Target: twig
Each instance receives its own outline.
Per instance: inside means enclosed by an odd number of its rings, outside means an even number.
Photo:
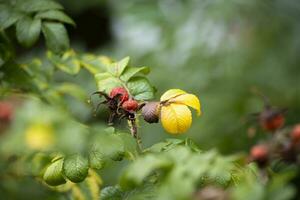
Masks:
[[[130,123],[130,131],[132,136],[136,139],[137,143],[138,146],[140,151],[142,151],[143,147],[142,149],[142,143],[141,139],[138,134],[137,130],[137,126],[135,118],[131,118],[133,119],[129,119]]]

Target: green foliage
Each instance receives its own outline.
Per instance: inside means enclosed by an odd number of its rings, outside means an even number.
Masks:
[[[63,163],[63,172],[66,177],[73,182],[77,183],[82,181],[87,177],[88,173],[88,160],[77,154],[74,155],[66,157]]]
[[[107,65],[106,72],[96,73],[95,77],[99,91],[104,91],[108,93],[115,87],[125,87],[133,97],[137,100],[148,100],[154,98],[155,89],[151,86],[149,82],[145,77],[140,75],[144,74],[145,75],[149,73],[149,68],[145,67],[135,68],[137,67],[131,68],[133,67],[128,66],[129,60],[129,56],[117,62],[113,62]]]
[[[142,185],[147,179],[151,178],[157,180],[156,196],[165,199],[185,199],[190,198],[199,185],[214,184],[218,184],[224,186],[226,186],[232,182],[232,173],[236,167],[234,162],[236,159],[232,157],[222,157],[214,151],[204,152],[194,151],[183,141],[175,141],[176,143],[166,151],[160,152],[151,152],[151,151],[140,157],[127,167],[121,177],[120,184],[121,188],[128,190]]]
[[[59,159],[54,159],[54,160],[47,168],[44,174],[43,178],[48,185],[54,186],[66,183],[66,182],[62,174],[63,166],[63,159],[61,158],[57,158]]]
[[[15,10],[10,6],[6,5],[0,5],[0,24],[1,30],[3,30],[11,26],[17,22],[17,21],[23,17],[22,13]]]
[[[122,192],[119,187],[115,186],[107,186],[109,187],[105,187],[101,192],[101,194],[100,199],[105,200],[119,200],[123,198],[123,196]]]
[[[146,183],[143,185],[142,186],[130,191],[122,191],[119,186],[110,186],[106,187],[101,191],[100,198],[102,200],[131,200],[150,199],[157,199],[156,191],[154,185],[152,184]]]
[[[110,186],[103,189],[100,196],[101,199],[171,199],[179,200],[184,199],[192,199],[192,197],[197,191],[202,189],[209,185],[216,185],[223,188],[224,192],[227,192],[231,199],[237,200],[244,199],[289,199],[294,195],[295,189],[289,185],[285,185],[294,175],[289,173],[278,176],[267,185],[264,184],[264,177],[259,174],[259,169],[253,164],[242,166],[239,163],[239,158],[230,156],[225,157],[220,155],[215,151],[201,152],[194,144],[189,142],[191,140],[169,140],[151,147],[142,155],[132,163],[126,167],[121,176],[119,185],[113,187]],[[158,145],[162,151],[158,152]]]
[[[44,35],[48,49],[56,53],[61,53],[65,51],[69,48],[69,40],[66,29],[62,23],[66,23],[68,24],[75,25],[74,21],[60,10],[64,9],[61,5],[54,1],[50,0],[18,0],[16,1],[8,1],[0,2],[0,29],[6,31],[6,29],[14,25],[16,26],[16,36],[20,44],[26,47],[30,47],[34,45],[40,37],[41,28]]]
[[[75,52],[71,50],[66,52],[61,56],[51,53],[53,52],[48,52],[47,57],[48,55],[49,60],[58,68],[63,71],[70,74],[76,74],[79,72],[80,68],[80,63],[76,58]]]
[[[26,18],[16,24],[16,33],[18,41],[23,45],[27,47],[29,47],[33,45],[38,39],[40,34],[41,28],[41,20],[39,19],[31,19],[30,17],[26,17]]]
[[[63,7],[59,4],[56,2],[52,0],[18,0],[15,6],[21,10],[29,13],[34,12],[48,10],[59,9],[63,9]]]
[[[99,133],[92,138],[91,147],[89,151],[89,160],[91,168],[99,169],[103,168],[107,162],[111,160],[120,161],[124,158],[126,158],[130,160],[134,159],[137,155],[137,148],[135,140],[127,133],[116,131],[112,128],[108,128],[101,133]]]
[[[267,184],[263,184],[263,178],[267,178],[262,176],[260,177],[253,173],[258,170],[254,165],[250,165],[242,170],[238,170],[235,176],[239,179],[238,185],[232,188],[232,198],[235,200],[243,199],[248,200],[254,199],[263,200],[269,200],[273,199],[280,200],[285,200],[292,199],[295,194],[295,188],[288,183],[293,177],[294,175],[289,172],[274,176],[272,180]]]
[[[65,51],[69,48],[69,41],[66,29],[65,28],[61,23],[53,22],[45,22],[44,24],[43,22],[42,30],[44,34],[46,41],[47,47],[51,50],[56,53],[61,53]]]
[[[35,18],[39,19],[43,19],[59,21],[63,23],[65,23],[75,26],[75,22],[68,16],[66,14],[59,10],[49,10],[47,11],[41,12],[36,15]]]

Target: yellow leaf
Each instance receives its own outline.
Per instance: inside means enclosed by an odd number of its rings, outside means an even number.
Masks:
[[[165,106],[162,106],[161,111],[161,121],[163,126],[166,131],[172,134],[180,134],[185,132],[190,128],[192,121],[192,117],[191,112],[187,106],[186,105],[178,104],[173,103]]]
[[[101,62],[105,65],[108,65],[112,63],[112,61],[109,57],[103,56],[99,56],[98,58],[100,61]]]
[[[80,190],[79,186],[78,186],[74,184],[72,188],[72,193],[73,199],[78,200],[86,200],[86,199],[82,191]]]
[[[176,97],[169,101],[169,103],[174,103],[183,104],[189,106],[193,108],[197,111],[197,113],[198,117],[201,113],[200,106],[201,108],[200,103],[200,102],[198,98],[198,97],[192,94],[184,94],[180,95]]]
[[[94,171],[90,169],[89,171],[89,175],[86,179],[87,184],[90,192],[90,196],[93,197],[90,199],[94,200],[98,200],[99,199],[100,191],[100,186],[102,186],[102,181],[99,175]]]
[[[184,94],[186,94],[186,92],[180,89],[171,89],[167,91],[161,96],[160,101],[166,101],[177,96]]]

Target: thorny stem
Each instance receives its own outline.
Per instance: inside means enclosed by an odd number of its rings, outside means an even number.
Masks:
[[[135,118],[131,118],[133,119],[129,119],[130,123],[130,131],[132,136],[136,139],[137,143],[138,146],[140,151],[142,151],[143,147],[142,149],[142,143],[141,139],[138,134],[137,130],[137,126]]]
[[[141,139],[138,134],[137,127],[136,119],[135,118],[135,114],[131,113],[132,114],[129,114],[128,118],[130,129],[131,134],[136,140],[139,149],[142,153],[142,143]],[[94,111],[96,115],[97,110],[99,109],[100,105],[109,103],[111,100],[118,99],[120,98],[121,94],[117,94],[116,96],[112,98],[107,95],[107,94],[101,91],[97,91],[97,92],[92,93],[89,98],[88,103],[90,103],[92,102],[92,98],[91,97],[96,94],[101,95],[105,97],[105,101],[100,102],[94,110]],[[116,104],[117,109],[116,112],[111,112],[109,117],[108,124],[109,126],[113,125],[113,120],[116,115],[119,116],[119,119],[125,118],[127,115],[122,115],[122,114],[119,110],[120,106],[121,108],[121,104],[120,100],[117,106]],[[146,105],[146,103],[143,103],[139,105],[138,110],[142,109],[142,107]],[[128,89],[125,84],[124,85],[122,81],[122,84],[129,94],[131,96]],[[108,105],[111,111],[115,109],[114,107],[116,106],[110,107],[113,105]]]

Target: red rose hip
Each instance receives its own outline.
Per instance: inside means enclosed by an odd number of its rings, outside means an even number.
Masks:
[[[0,121],[3,121],[8,122],[12,119],[13,109],[12,105],[10,103],[3,101],[1,102],[0,103]]]
[[[264,166],[268,161],[269,153],[268,147],[266,145],[260,144],[261,145],[256,145],[252,147],[250,153],[251,159],[257,163],[260,167]]]
[[[119,98],[122,103],[128,100],[129,99],[129,95],[126,89],[122,87],[117,87],[113,89],[112,88],[112,92],[111,90],[109,97],[110,95],[110,98],[113,98],[117,96],[117,95],[121,95],[120,96]]]
[[[128,100],[124,102],[123,101],[122,108],[127,111],[132,111],[130,112],[135,111],[138,109],[138,105],[139,106],[137,101],[132,99],[130,99]]]
[[[277,111],[271,110],[271,109],[269,110],[265,110],[265,111],[261,113],[260,118],[260,123],[263,129],[267,130],[268,131],[274,131],[280,128],[284,125],[285,121],[284,115],[281,113]]]
[[[295,125],[291,132],[291,136],[290,134],[293,143],[295,143],[295,144],[300,142],[300,124],[296,124],[298,125]]]

